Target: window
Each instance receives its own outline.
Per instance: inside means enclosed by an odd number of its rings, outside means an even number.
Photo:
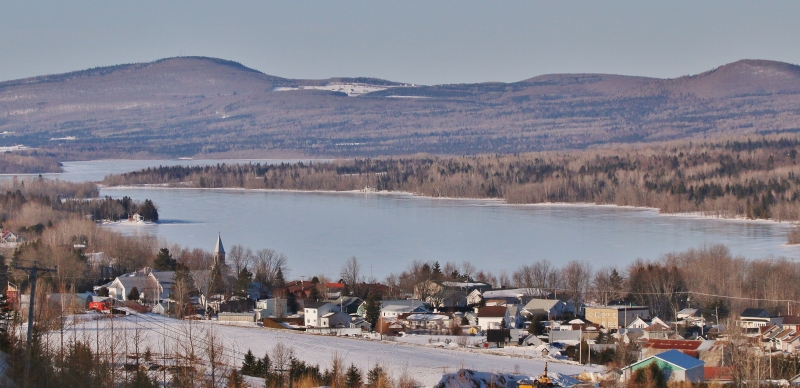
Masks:
[[[596,312],[595,315],[595,317],[599,317],[599,313]]]

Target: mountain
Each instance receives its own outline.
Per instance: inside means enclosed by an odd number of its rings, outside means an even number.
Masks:
[[[763,60],[741,60],[698,75],[667,79],[600,74],[546,74],[514,83],[488,83],[421,86],[370,78],[336,78],[324,80],[294,80],[268,75],[231,61],[201,57],[177,57],[146,63],[113,66],[4,82],[0,83],[0,146],[21,145],[76,153],[131,154],[172,157],[206,155],[297,155],[323,157],[392,155],[426,152],[439,154],[502,153],[580,148],[607,143],[627,143],[746,134],[800,132],[800,66]]]

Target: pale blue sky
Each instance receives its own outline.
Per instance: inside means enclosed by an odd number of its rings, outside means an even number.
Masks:
[[[365,76],[425,84],[520,80],[547,73],[586,72],[668,77],[697,73],[740,59],[768,59],[800,64],[800,2],[788,1],[623,1],[344,1],[340,2],[194,1],[72,1],[0,1],[0,81],[115,64],[150,61],[182,54],[217,57],[236,61],[271,75],[293,78],[325,78],[339,76]]]

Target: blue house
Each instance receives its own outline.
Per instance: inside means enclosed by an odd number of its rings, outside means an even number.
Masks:
[[[704,362],[674,349],[651,356],[640,361],[623,368],[623,379],[626,381],[630,379],[637,370],[646,368],[656,362],[660,369],[664,374],[667,381],[688,381],[694,383],[698,383],[704,381]]]

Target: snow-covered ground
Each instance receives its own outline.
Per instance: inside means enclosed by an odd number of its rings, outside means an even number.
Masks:
[[[542,372],[547,360],[551,372],[567,375],[576,375],[585,370],[600,371],[600,367],[589,367],[561,362],[529,352],[523,348],[486,349],[474,348],[463,348],[457,345],[457,337],[436,336],[437,340],[451,339],[450,345],[428,340],[429,336],[410,336],[389,341],[366,338],[348,338],[308,334],[301,332],[263,328],[252,324],[239,324],[231,325],[213,321],[181,321],[153,314],[142,314],[123,317],[95,319],[98,315],[88,314],[81,317],[65,331],[65,340],[76,339],[94,344],[96,339],[100,344],[100,348],[107,349],[110,343],[114,342],[117,354],[124,354],[126,343],[128,353],[134,349],[133,343],[138,334],[141,353],[148,347],[155,353],[169,353],[191,341],[201,354],[211,335],[217,335],[223,344],[227,363],[239,366],[245,353],[250,349],[258,358],[268,353],[279,343],[292,347],[297,358],[311,364],[317,364],[322,369],[329,368],[334,355],[342,356],[346,365],[353,364],[363,370],[367,370],[378,364],[387,369],[394,379],[406,373],[425,386],[432,386],[438,383],[444,374],[453,373],[463,368],[484,372],[525,374],[534,376]],[[60,338],[59,332],[50,335],[50,342],[57,343]]]
[[[311,89],[318,90],[323,90],[339,92],[347,94],[350,97],[356,97],[367,93],[384,90],[395,86],[378,85],[358,83],[340,83],[337,82],[319,86],[280,87],[275,88],[274,91],[282,91],[305,90]],[[410,85],[402,85],[405,86],[412,86]]]

